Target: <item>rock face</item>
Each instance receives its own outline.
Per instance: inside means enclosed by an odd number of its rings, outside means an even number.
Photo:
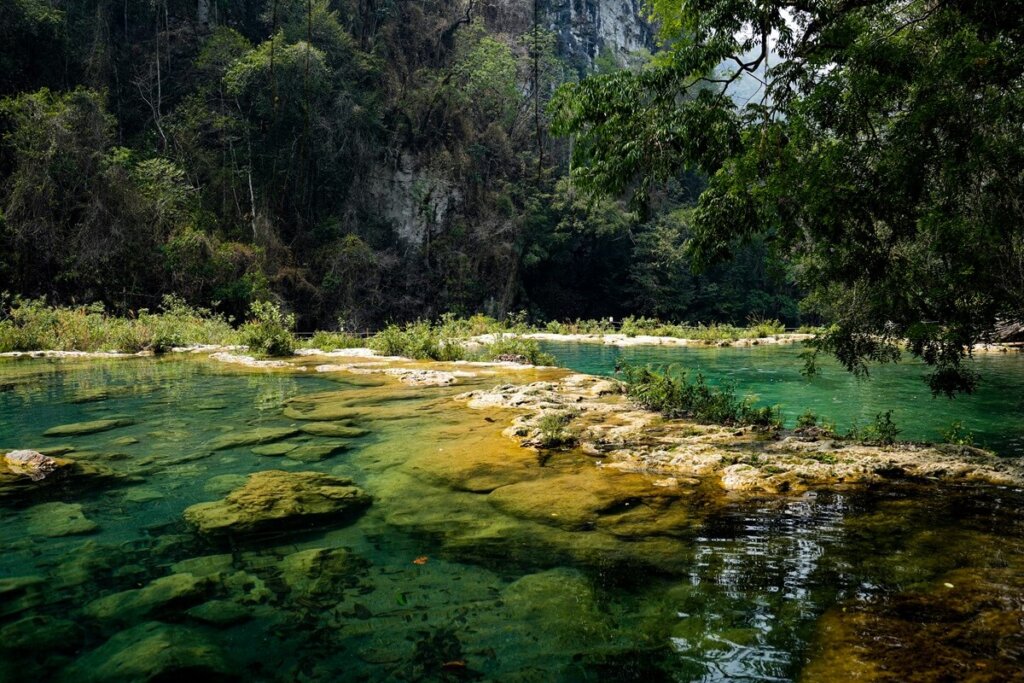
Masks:
[[[560,52],[571,64],[584,71],[592,69],[596,58],[604,54],[612,55],[620,62],[628,61],[630,54],[654,48],[654,35],[652,27],[646,19],[642,0],[545,0],[548,28],[558,35]]]
[[[185,520],[199,531],[206,534],[246,534],[300,527],[307,527],[341,519],[371,504],[371,497],[353,485],[351,480],[314,472],[289,472],[271,470],[250,475],[245,485],[233,491],[221,501],[196,504],[185,510]]]

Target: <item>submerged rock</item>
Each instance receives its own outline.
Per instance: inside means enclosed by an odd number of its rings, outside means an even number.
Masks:
[[[284,456],[291,451],[297,448],[300,444],[288,442],[280,442],[255,447],[251,449],[252,453],[263,456],[274,457]]]
[[[28,531],[31,535],[48,537],[52,538],[89,533],[98,529],[97,525],[83,514],[81,505],[58,502],[35,505],[25,512],[28,526]]]
[[[244,485],[247,478],[245,474],[223,474],[212,477],[204,484],[203,488],[204,492],[219,495],[226,494],[231,491]]]
[[[202,600],[211,584],[210,577],[200,577],[187,573],[180,573],[158,578],[143,588],[124,591],[100,598],[89,603],[83,610],[86,615],[104,621],[118,621],[128,623],[153,615],[165,609],[176,609]]]
[[[524,481],[495,489],[488,496],[488,500],[501,511],[514,516],[573,531],[602,530],[622,537],[645,537],[657,535],[680,535],[690,528],[691,517],[678,492],[662,487],[656,487],[644,477],[636,475],[616,475],[594,469],[572,474],[565,474]]]
[[[238,677],[220,649],[211,642],[206,632],[185,627],[157,622],[147,622],[118,633],[98,648],[80,658],[63,672],[60,680],[70,683],[102,683],[165,681],[236,681]]]
[[[223,500],[190,506],[184,513],[185,520],[199,531],[206,534],[245,534],[321,524],[340,519],[370,504],[371,497],[353,485],[351,480],[314,472],[290,472],[272,470],[251,474],[243,486],[233,491]]]
[[[285,456],[289,459],[301,462],[320,462],[348,449],[346,444],[337,443],[333,444],[316,444],[304,445],[289,451]]]
[[[45,431],[43,435],[48,437],[75,436],[85,435],[107,431],[117,428],[133,425],[135,421],[129,418],[110,418],[69,424],[53,427]]]
[[[584,642],[590,646],[612,635],[613,629],[608,619],[599,609],[593,589],[583,574],[572,569],[555,569],[527,575],[510,584],[503,593],[505,611],[509,616],[508,623],[515,624],[517,629],[528,630],[533,637],[544,641],[557,643],[563,647],[584,649]]]
[[[248,620],[253,615],[250,608],[229,600],[211,600],[188,610],[187,614],[195,620],[217,626],[228,626]]]
[[[289,427],[265,427],[252,429],[241,432],[231,432],[218,437],[212,440],[209,445],[210,450],[224,450],[246,446],[268,443],[285,439],[295,435],[299,433],[298,429]]]
[[[47,615],[35,615],[26,617],[0,628],[0,651],[15,653],[38,653],[47,654],[55,651],[62,652],[76,649],[82,637],[82,628],[70,621]]]
[[[1024,590],[1024,573],[1020,561],[1011,561],[1010,567],[957,569],[944,575],[927,590],[888,596],[871,604],[847,604],[830,610],[819,620],[816,648],[801,677],[806,681],[885,681],[1024,681],[1021,657],[1024,653],[1024,622],[1021,618],[1021,595]]]
[[[328,595],[335,593],[341,588],[355,583],[357,573],[365,567],[364,562],[344,548],[315,548],[294,553],[284,558],[279,565],[282,580],[294,594],[305,597]]]
[[[304,433],[316,436],[339,438],[358,438],[370,434],[369,430],[330,422],[310,422],[300,426],[300,430]]]

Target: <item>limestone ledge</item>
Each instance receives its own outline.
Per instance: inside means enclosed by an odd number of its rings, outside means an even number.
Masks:
[[[669,420],[656,413],[637,408],[626,399],[618,382],[576,373],[558,380],[537,382],[523,385],[508,384],[456,396],[473,409],[513,409],[521,412],[503,434],[528,448],[542,447],[541,419],[552,413],[565,415],[568,422],[564,430],[575,438],[580,451],[595,458],[598,467],[660,476],[659,486],[672,487],[709,480],[727,491],[749,494],[797,493],[816,487],[879,483],[896,479],[959,482],[975,481],[1008,486],[1024,486],[1024,466],[976,448],[906,444],[874,446],[788,431],[773,434],[755,429],[699,424],[685,420]]]

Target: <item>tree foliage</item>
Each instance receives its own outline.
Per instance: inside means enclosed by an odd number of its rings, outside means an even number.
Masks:
[[[897,358],[900,339],[909,341],[909,350],[935,367],[929,381],[935,392],[970,391],[975,379],[962,361],[974,343],[985,339],[997,320],[1024,318],[1024,211],[1019,199],[1024,181],[1024,85],[1021,53],[1024,19],[1019,7],[983,0],[929,2],[921,0],[817,0],[803,3],[738,0],[695,0],[682,3],[654,0],[650,10],[661,23],[663,50],[647,69],[595,77],[563,89],[554,105],[559,130],[577,136],[575,182],[588,190],[615,193],[630,191],[642,202],[657,184],[692,169],[707,175],[708,183],[694,212],[687,252],[700,264],[714,263],[736,253],[737,245],[759,240],[789,262],[808,296],[806,306],[835,323],[817,345],[834,353],[851,371],[866,372],[866,362]],[[761,80],[757,95],[745,103],[729,96],[743,80]]]

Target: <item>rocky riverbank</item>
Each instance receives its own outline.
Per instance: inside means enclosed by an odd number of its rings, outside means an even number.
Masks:
[[[761,494],[795,493],[823,486],[880,483],[895,479],[930,481],[980,481],[999,485],[1024,486],[1024,466],[979,449],[960,446],[931,446],[912,444],[872,446],[841,439],[817,430],[768,432],[754,428],[704,425],[684,420],[670,420],[630,404],[616,381],[572,373],[560,379],[522,385],[508,384],[459,396],[472,409],[512,408],[519,413],[504,433],[527,448],[543,448],[548,441],[572,442],[601,468],[657,475],[656,485],[672,488],[690,486],[709,481],[730,492]],[[557,416],[559,434],[545,433],[553,422],[552,416]]]

